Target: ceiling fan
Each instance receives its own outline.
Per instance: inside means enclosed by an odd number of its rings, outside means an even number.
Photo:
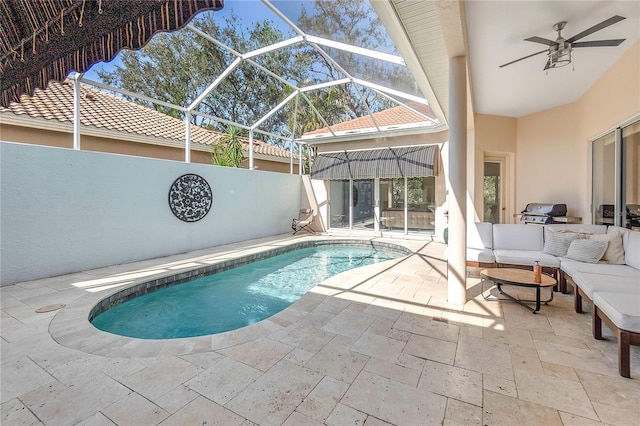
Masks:
[[[627,18],[616,15],[603,21],[567,39],[562,37],[561,32],[565,27],[567,23],[566,21],[559,22],[553,25],[553,29],[558,32],[558,36],[555,41],[535,36],[524,40],[542,44],[549,46],[548,48],[501,65],[500,68],[507,66],[520,61],[546,52],[548,57],[544,70],[551,68],[558,68],[567,65],[571,63],[573,50],[574,48],[591,47],[615,47],[622,43],[625,39],[598,40],[594,41],[578,42],[577,41],[593,33],[616,23]]]

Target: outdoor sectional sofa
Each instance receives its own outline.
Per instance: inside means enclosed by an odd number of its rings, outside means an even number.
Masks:
[[[640,345],[640,232],[614,226],[579,224],[561,224],[543,225],[473,223],[467,231],[467,262],[468,266],[531,268],[536,260],[543,266],[543,271],[557,278],[559,291],[567,292],[567,284],[573,285],[575,309],[578,314],[582,312],[582,301],[586,299],[592,307],[592,330],[594,338],[602,339],[602,320],[615,334],[618,341],[618,366],[620,375],[630,378],[630,345]]]

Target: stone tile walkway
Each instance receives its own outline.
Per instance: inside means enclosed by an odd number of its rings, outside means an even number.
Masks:
[[[218,425],[387,425],[474,425],[517,424],[556,425],[637,424],[640,413],[640,349],[632,346],[632,380],[618,376],[616,343],[609,331],[604,342],[590,336],[590,315],[573,313],[571,295],[559,295],[536,316],[514,303],[484,301],[476,271],[469,271],[467,304],[458,307],[447,303],[446,270],[442,244],[415,240],[383,239],[412,249],[412,256],[342,273],[318,285],[295,304],[273,317],[243,329],[212,336],[166,341],[153,341],[124,338],[99,331],[86,322],[89,310],[99,299],[124,286],[312,237],[279,236],[168,257],[17,284],[1,288],[1,425]],[[36,308],[57,303],[67,304],[62,310],[35,314]]]

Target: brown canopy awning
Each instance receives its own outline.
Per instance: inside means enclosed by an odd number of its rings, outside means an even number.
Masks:
[[[109,62],[122,48],[135,49],[143,47],[154,34],[160,31],[171,31],[184,27],[195,14],[203,10],[220,10],[223,6],[223,0],[26,0],[0,0],[0,64],[1,106],[6,107],[13,101],[18,101],[23,92],[32,95],[35,88],[45,88],[49,80],[63,81],[71,71],[84,72],[93,64],[100,61]]]

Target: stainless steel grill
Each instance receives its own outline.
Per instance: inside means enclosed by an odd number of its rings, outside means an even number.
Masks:
[[[540,224],[560,223],[564,223],[567,221],[560,219],[566,217],[567,211],[566,204],[536,203],[529,203],[522,212],[521,221],[525,223]]]

